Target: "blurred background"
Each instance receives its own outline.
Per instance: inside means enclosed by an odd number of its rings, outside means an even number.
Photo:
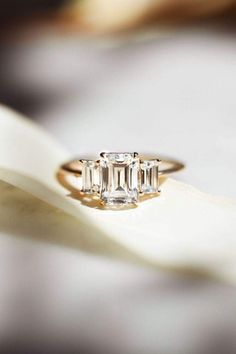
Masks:
[[[103,150],[118,150],[156,152],[183,160],[187,166],[186,170],[176,177],[208,193],[235,198],[236,106],[235,94],[236,90],[236,0],[230,0],[37,0],[0,0],[0,102],[13,108],[37,122],[53,135],[74,155],[93,154]],[[236,353],[236,287],[208,279],[200,279],[185,275],[166,274],[99,258],[59,247],[19,244],[8,241],[1,250],[0,325],[0,353],[105,353],[114,354],[232,354]]]

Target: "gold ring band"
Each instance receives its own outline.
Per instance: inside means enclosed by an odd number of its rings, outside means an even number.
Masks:
[[[158,159],[160,161],[159,176],[166,176],[179,171],[185,168],[185,165],[177,160],[171,159],[162,158]],[[74,159],[61,165],[60,169],[65,171],[66,172],[74,174],[80,176],[82,173],[82,165],[83,159]],[[144,155],[145,156],[141,155],[140,158],[142,160],[156,160],[157,158],[152,157]],[[88,160],[95,161],[97,161],[96,160],[88,158]]]

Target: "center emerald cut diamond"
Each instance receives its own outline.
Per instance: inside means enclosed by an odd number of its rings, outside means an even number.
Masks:
[[[125,204],[134,203],[138,202],[138,198],[139,194],[138,187],[139,159],[137,153],[101,153],[100,166],[101,195],[101,199],[105,204],[114,205],[120,205]]]

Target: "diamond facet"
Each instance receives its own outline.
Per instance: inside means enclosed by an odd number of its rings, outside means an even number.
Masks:
[[[100,174],[101,188],[100,192],[102,201],[106,204],[113,205],[119,205],[133,203],[137,203],[139,194],[138,189],[138,181],[139,161],[138,157],[136,153],[102,153],[100,163]]]
[[[99,173],[98,164],[96,161],[88,160],[81,160],[82,166],[82,192],[87,193],[93,193],[97,191],[98,190],[99,180]]]
[[[143,160],[140,165],[141,169],[141,192],[146,194],[153,193],[157,193],[158,191],[159,186],[158,181],[158,172],[159,160]]]

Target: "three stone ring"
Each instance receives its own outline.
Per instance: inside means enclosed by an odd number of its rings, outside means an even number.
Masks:
[[[84,194],[99,196],[100,200],[103,205],[114,206],[118,206],[134,204],[138,203],[141,195],[157,195],[160,193],[159,184],[159,177],[168,175],[171,173],[176,172],[184,168],[183,164],[174,160],[161,160],[156,157],[149,157],[141,156],[137,153],[132,153],[124,152],[120,153],[114,152],[101,152],[99,160],[87,159],[76,159],[68,162],[62,165],[59,170],[63,172],[66,176],[73,175],[76,177],[78,191]]]

